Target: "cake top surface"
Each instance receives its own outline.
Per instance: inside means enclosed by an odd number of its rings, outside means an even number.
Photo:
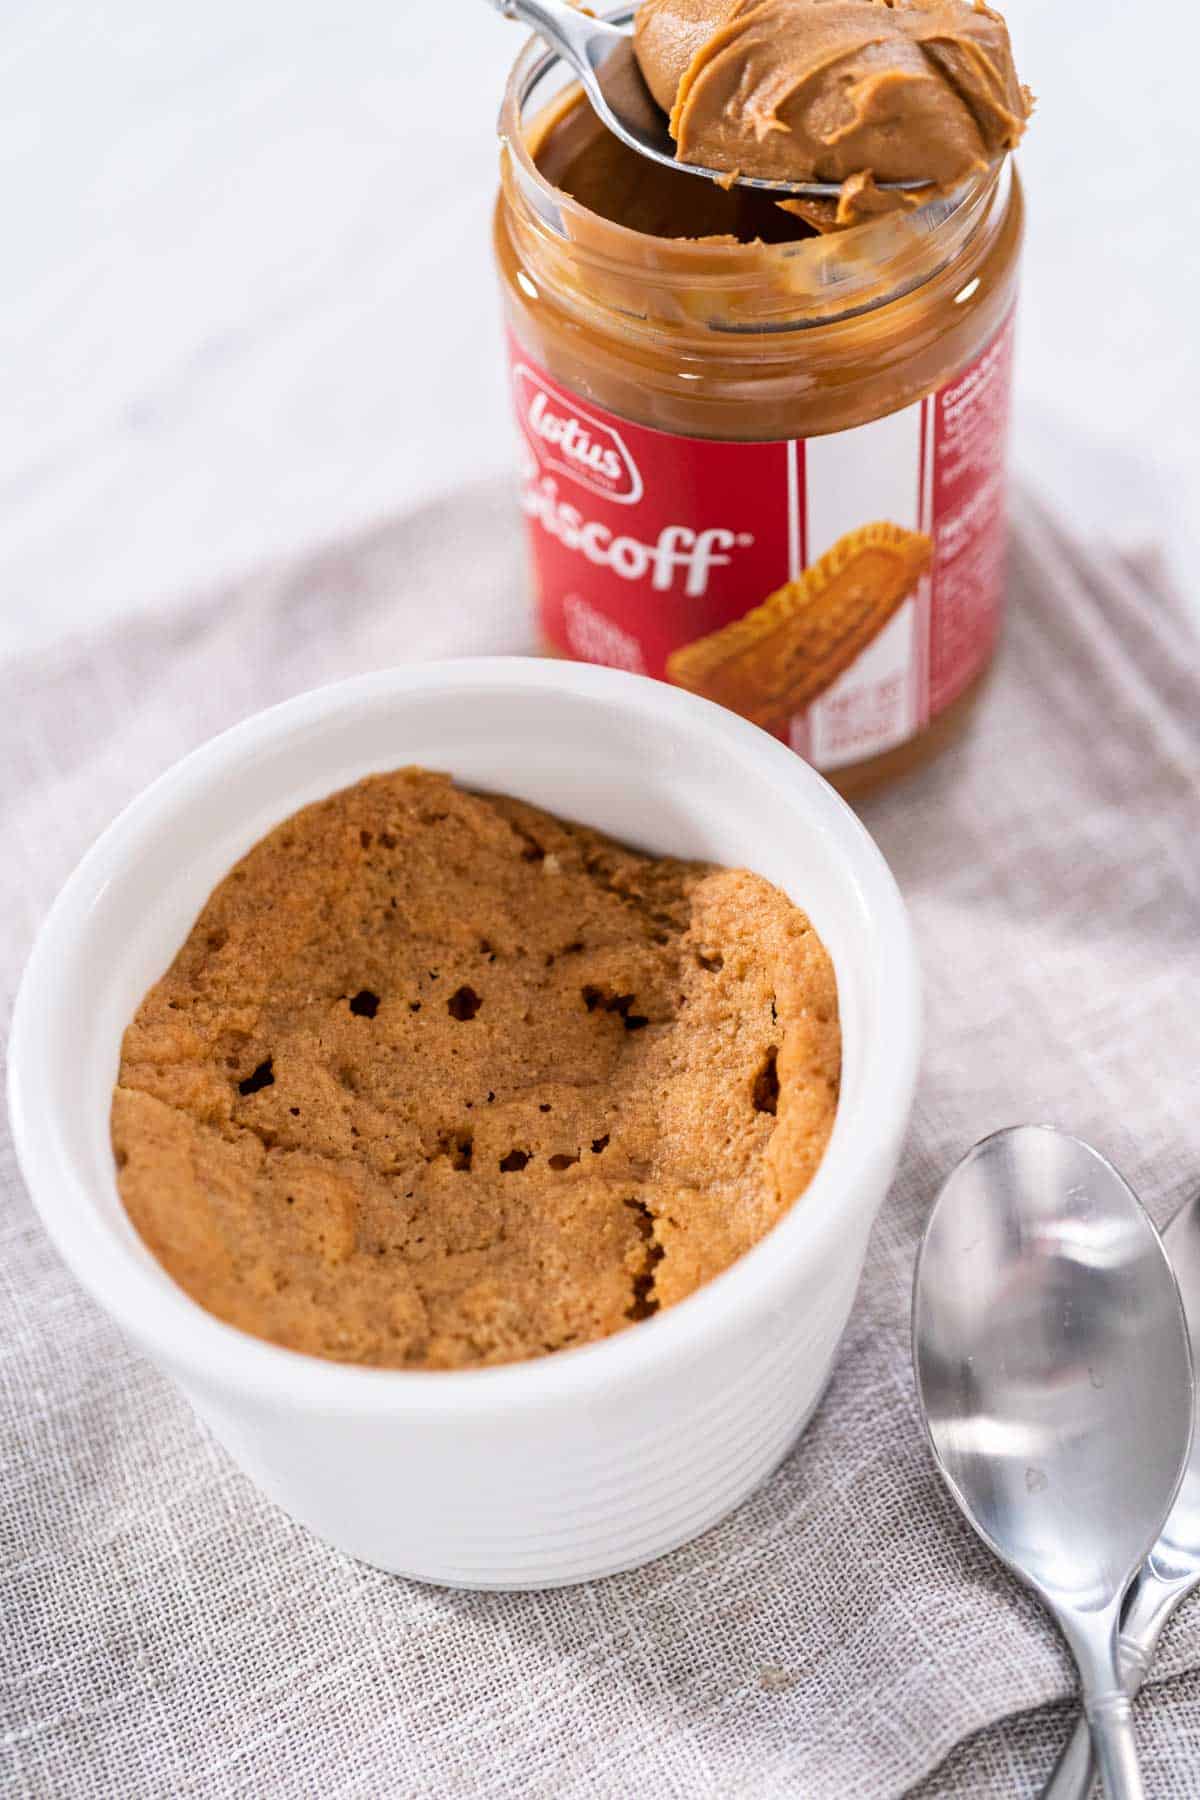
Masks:
[[[826,1146],[837,1104],[840,1040],[833,966],[803,912],[757,875],[645,855],[512,799],[463,791],[445,776],[409,768],[368,779],[296,814],[259,842],[215,890],[168,972],[147,995],[125,1035],[113,1108],[113,1138],[123,1203],[147,1245],[190,1295],[227,1322],[291,1348],[346,1361],[400,1368],[455,1368],[515,1361],[604,1337],[691,1293],[759,1240],[806,1187]]]

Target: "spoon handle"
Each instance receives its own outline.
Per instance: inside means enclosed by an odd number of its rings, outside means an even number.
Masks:
[[[1087,1715],[1082,1712],[1077,1718],[1071,1735],[1042,1793],[1042,1800],[1086,1800],[1091,1795],[1096,1772],[1093,1738]]]
[[[493,7],[508,19],[522,24],[539,35],[576,68],[585,63],[588,43],[602,37],[616,39],[628,36],[628,32],[581,11],[567,0],[490,0]]]
[[[1165,1578],[1157,1573],[1152,1562],[1145,1564],[1135,1581],[1125,1610],[1119,1644],[1121,1677],[1127,1694],[1134,1699],[1150,1670],[1162,1629],[1177,1606],[1196,1583],[1196,1574],[1190,1571],[1181,1578]],[[1042,1800],[1087,1800],[1096,1773],[1087,1718],[1081,1714],[1042,1794]]]
[[[1087,1716],[1106,1800],[1144,1800],[1144,1791],[1139,1769],[1133,1732],[1132,1709],[1128,1696],[1119,1690],[1111,1689],[1088,1699]]]

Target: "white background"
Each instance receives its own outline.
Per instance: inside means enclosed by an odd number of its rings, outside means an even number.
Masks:
[[[0,9],[0,168],[4,169],[0,301],[0,653],[48,641],[79,625],[161,605],[256,564],[349,533],[468,479],[506,468],[511,454],[488,237],[495,166],[493,127],[503,75],[521,37],[481,0],[209,0],[191,7],[151,0],[5,0]],[[1009,0],[1020,69],[1042,100],[1022,161],[1032,207],[1019,338],[1017,466],[1086,528],[1131,548],[1159,542],[1186,589],[1200,544],[1200,394],[1199,7],[1177,0],[1140,8],[1125,0]]]

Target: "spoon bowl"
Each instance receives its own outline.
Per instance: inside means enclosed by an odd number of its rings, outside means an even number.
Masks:
[[[1044,1598],[1075,1655],[1106,1792],[1118,1797],[1140,1795],[1129,1706],[1117,1674],[1117,1630],[1126,1587],[1160,1533],[1181,1482],[1191,1441],[1193,1402],[1191,1356],[1178,1287],[1155,1227],[1116,1170],[1086,1144],[1049,1128],[1023,1126],[998,1133],[976,1146],[952,1172],[935,1204],[917,1262],[912,1338],[918,1391],[935,1459],[959,1507],[992,1551]]]
[[[521,22],[544,39],[578,77],[597,116],[615,136],[639,154],[681,173],[706,176],[726,186],[731,183],[776,192],[783,196],[837,199],[842,183],[811,180],[794,182],[725,172],[678,160],[665,116],[648,89],[634,53],[630,21],[635,8],[622,8],[610,19],[600,19],[580,11],[567,0],[491,0],[504,17]],[[929,180],[879,183],[880,188],[914,192],[932,186]]]
[[[1185,1580],[1192,1584],[1200,1577],[1200,1435],[1194,1434],[1192,1446],[1178,1494],[1149,1560],[1162,1580]],[[1177,1212],[1163,1236],[1178,1282],[1190,1339],[1194,1370],[1200,1363],[1200,1193]]]
[[[1200,1583],[1200,1433],[1193,1429],[1192,1445],[1185,1474],[1174,1503],[1157,1540],[1129,1590],[1120,1628],[1120,1668],[1126,1691],[1133,1698],[1150,1670],[1163,1627],[1181,1603]],[[1162,1235],[1176,1274],[1191,1341],[1193,1368],[1200,1367],[1200,1197],[1199,1193],[1179,1210]],[[1080,1719],[1045,1789],[1042,1800],[1088,1800],[1094,1777],[1094,1761],[1086,1718]]]

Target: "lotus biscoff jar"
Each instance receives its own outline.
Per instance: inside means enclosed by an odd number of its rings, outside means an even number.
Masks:
[[[1023,206],[1018,178],[1007,156],[927,204],[819,235],[764,193],[661,168],[621,146],[598,122],[553,55],[531,43],[515,65],[501,114],[502,178],[494,235],[505,306],[533,587],[542,640],[549,653],[645,673],[701,692],[756,721],[851,792],[903,771],[945,744],[964,724],[996,647],[1003,600],[1006,442]]]

